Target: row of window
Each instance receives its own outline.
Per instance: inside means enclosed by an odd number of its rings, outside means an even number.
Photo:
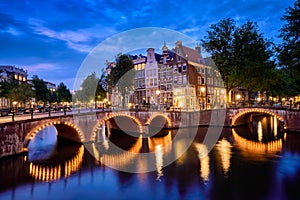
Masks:
[[[145,63],[142,63],[134,65],[134,67],[136,71],[140,70],[144,70],[145,66]]]
[[[147,69],[146,72],[145,76],[146,74],[146,77],[153,77],[157,76],[157,69]]]

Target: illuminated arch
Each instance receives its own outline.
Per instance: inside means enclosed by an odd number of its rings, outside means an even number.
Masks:
[[[170,127],[171,127],[172,124],[170,119],[169,118],[169,117],[162,113],[157,113],[153,115],[147,120],[146,124],[149,125],[155,117],[156,117],[160,116],[165,118],[167,122],[167,126]]]
[[[91,135],[90,141],[95,141],[96,134],[98,130],[99,130],[102,125],[102,124],[111,119],[117,117],[127,117],[131,119],[138,125],[139,129],[139,133],[143,133],[143,130],[142,125],[139,120],[135,117],[127,114],[117,113],[119,114],[113,114],[109,116],[102,118],[97,124],[93,130],[94,130]]]
[[[53,181],[58,180],[64,175],[65,178],[69,176],[70,176],[70,174],[75,172],[79,170],[80,167],[83,160],[84,151],[84,147],[82,144],[76,153],[75,156],[68,160],[67,160],[63,163],[54,164],[50,165],[36,164],[37,163],[30,162],[29,167],[29,172],[30,176],[36,180],[49,182]]]
[[[36,128],[27,135],[25,139],[24,146],[25,147],[24,150],[27,151],[27,147],[30,141],[34,138],[37,133],[47,127],[52,125],[54,126],[60,124],[62,124],[72,128],[78,133],[81,142],[85,142],[85,138],[82,132],[83,131],[80,131],[78,127],[72,123],[68,122],[54,121],[55,122],[50,122],[42,125]]]
[[[248,140],[238,135],[234,129],[232,131],[235,142],[237,143],[239,147],[252,153],[273,153],[282,151],[282,139],[271,141],[267,143],[260,142]]]
[[[232,119],[232,125],[235,125],[236,121],[242,116],[249,113],[262,113],[267,114],[271,116],[276,117],[278,120],[283,122],[284,124],[284,129],[287,129],[286,124],[286,123],[283,117],[269,110],[265,109],[255,108],[251,108],[253,109],[249,109],[238,112]]]

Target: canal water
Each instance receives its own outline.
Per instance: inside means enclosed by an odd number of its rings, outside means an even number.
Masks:
[[[96,144],[88,144],[82,145],[60,139],[56,140],[56,131],[52,126],[37,135],[29,144],[29,154],[0,160],[0,200],[35,199],[147,199],[299,199],[300,177],[300,134],[292,133],[279,133],[278,122],[274,117],[259,116],[252,119],[253,123],[233,129],[224,128],[215,146],[210,151],[208,145],[204,142],[207,135],[208,128],[204,127],[176,130],[165,130],[160,132],[154,137],[144,139],[126,135],[118,131],[111,131],[109,139],[112,143],[130,153],[107,153],[111,146],[103,140]],[[139,173],[131,173],[117,170],[110,167],[121,169],[135,168],[141,171],[151,165],[155,166],[154,171]],[[152,160],[140,158],[134,155],[152,152],[154,156]],[[166,166],[168,157],[173,157],[174,161]],[[217,132],[219,128],[211,128],[211,130]],[[196,135],[190,134],[196,131]]]

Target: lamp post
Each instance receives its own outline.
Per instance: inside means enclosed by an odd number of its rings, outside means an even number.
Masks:
[[[201,106],[202,108],[200,109],[207,109],[207,91],[205,86],[201,86],[200,89],[202,98],[202,102]]]
[[[33,119],[33,114],[34,104],[36,103],[32,102],[31,101],[30,108],[31,119]]]
[[[289,108],[291,111],[292,107],[292,98],[290,98],[289,101]]]
[[[104,108],[107,101],[106,97],[103,101],[103,105],[102,109],[104,112]]]
[[[238,105],[240,103],[241,95],[239,94],[236,95],[236,100],[238,101]]]
[[[160,90],[156,90],[157,100],[158,106],[158,110],[160,110],[160,104],[159,100]]]
[[[15,121],[14,116],[15,118],[15,113],[16,109],[17,101],[14,101],[13,103],[12,116],[12,121],[14,122]]]
[[[257,99],[258,105],[260,105],[261,99],[259,96]]]

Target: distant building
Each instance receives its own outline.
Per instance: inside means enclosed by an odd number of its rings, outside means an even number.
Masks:
[[[127,105],[145,106],[146,104],[150,104],[150,108],[154,106],[160,108],[190,110],[208,109],[224,107],[225,105],[225,89],[219,72],[210,58],[203,58],[201,54],[201,50],[199,46],[194,49],[184,46],[181,41],[177,41],[174,49],[169,50],[165,42],[162,48],[162,55],[156,54],[154,48],[149,48],[147,51],[147,57],[143,56],[131,56],[134,64],[135,73],[134,84],[134,91],[130,91],[129,94],[124,97],[120,97],[119,93],[115,91],[110,94],[113,104],[118,107],[120,100],[120,98],[125,98]],[[107,68],[111,70],[111,63]]]
[[[20,68],[10,65],[3,65],[5,66],[0,66],[1,74],[0,80],[3,81],[9,81],[13,79],[17,80],[19,83],[24,82],[28,81],[27,80],[28,73],[24,69]],[[0,108],[9,108],[11,107],[11,103],[8,98],[1,97],[0,100]]]
[[[145,67],[147,59],[147,57],[143,56],[135,56],[137,57],[133,57],[133,61],[134,65],[135,73],[134,88],[135,86],[134,95],[134,104],[138,104],[141,105],[146,103],[146,94],[145,71]]]
[[[2,71],[1,76],[1,81],[6,80],[8,81],[12,79],[18,80],[20,82],[26,82],[27,80],[28,73],[24,69],[9,65],[5,66],[0,66],[0,70]]]
[[[50,81],[45,81],[43,80],[44,83],[49,91],[54,92],[56,91],[56,84],[54,83],[48,82]],[[32,80],[28,80],[27,83],[31,85],[33,85],[32,82]]]

